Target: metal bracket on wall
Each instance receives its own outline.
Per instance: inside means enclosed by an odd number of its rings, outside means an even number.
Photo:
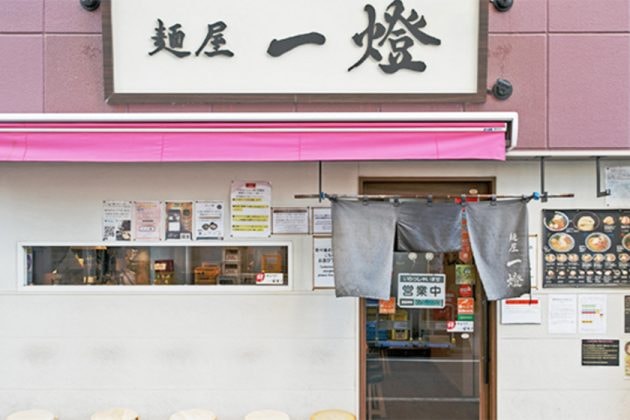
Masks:
[[[540,157],[540,198],[541,202],[547,202],[548,200],[548,193],[545,188],[545,157]]]
[[[596,165],[596,179],[597,187],[596,185],[597,191],[597,197],[603,197],[611,195],[611,193],[610,189],[601,190],[601,180],[600,161],[601,157],[597,156],[595,159]]]
[[[498,12],[506,12],[512,8],[513,4],[513,0],[490,0],[490,3],[492,3]]]
[[[486,91],[498,100],[502,101],[506,100],[510,98],[513,92],[513,86],[509,80],[498,78],[491,88]]]
[[[320,204],[325,197],[325,196],[322,190],[323,190],[322,185],[322,161],[318,161],[318,174],[319,200]]]
[[[90,11],[94,11],[98,9],[100,5],[101,1],[102,0],[80,0],[80,4],[85,10]]]

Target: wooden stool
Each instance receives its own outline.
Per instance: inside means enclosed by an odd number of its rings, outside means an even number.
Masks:
[[[356,420],[356,416],[346,411],[335,409],[325,410],[319,411],[311,415],[310,420]]]
[[[21,411],[13,413],[6,417],[6,420],[57,420],[57,417],[52,413],[48,411],[39,409],[29,410]]]
[[[102,411],[95,413],[91,416],[91,420],[139,420],[139,415],[134,411],[129,409],[119,408],[116,408],[108,410]]]
[[[197,409],[193,409],[189,410],[186,410],[175,413],[169,417],[169,420],[217,420],[217,416],[212,412],[207,410]]]
[[[280,411],[274,410],[259,410],[248,413],[243,420],[290,420],[290,417],[285,413]]]

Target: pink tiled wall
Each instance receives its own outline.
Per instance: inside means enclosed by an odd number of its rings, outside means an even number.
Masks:
[[[488,68],[488,87],[498,78],[506,78],[514,84],[514,95],[505,102],[489,97],[485,104],[399,104],[393,103],[371,104],[292,104],[123,105],[111,107],[103,101],[103,84],[100,10],[93,13],[82,10],[78,0],[0,0],[0,112],[84,112],[237,111],[384,111],[517,111],[520,115],[520,149],[613,148],[630,148],[630,0],[516,0],[508,13],[499,13],[490,5],[490,30]]]

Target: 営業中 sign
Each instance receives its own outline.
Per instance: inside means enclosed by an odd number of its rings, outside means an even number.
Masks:
[[[437,309],[445,307],[445,298],[446,278],[444,274],[399,273],[398,278],[398,294],[397,303],[400,308],[429,308]]]

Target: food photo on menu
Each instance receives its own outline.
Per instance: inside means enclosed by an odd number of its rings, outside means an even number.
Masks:
[[[630,266],[630,210],[543,210],[543,257],[544,271],[543,282],[546,287],[577,287],[581,285],[596,286],[626,286],[630,284],[629,270]]]

